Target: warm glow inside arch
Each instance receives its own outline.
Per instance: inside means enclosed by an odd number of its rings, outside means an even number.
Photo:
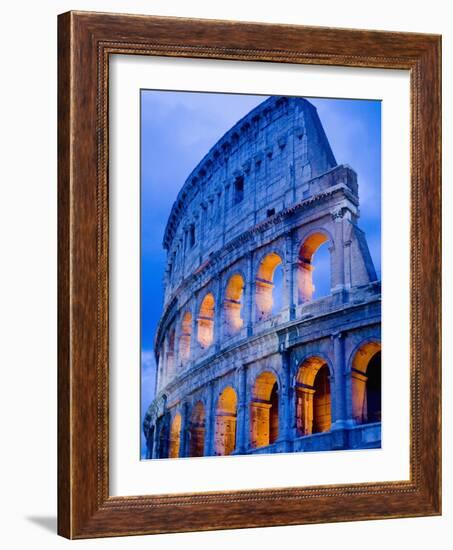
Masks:
[[[278,436],[279,424],[278,408],[279,410],[278,388],[277,377],[271,372],[267,371],[260,374],[257,378],[254,385],[252,395],[252,400],[250,406],[250,431],[251,446],[255,448],[269,445],[275,442]]]
[[[205,409],[202,402],[198,401],[193,408],[190,420],[189,435],[189,457],[199,457],[204,456],[205,432]]]
[[[234,389],[230,385],[222,391],[219,397],[216,410],[215,441],[215,455],[229,455],[234,451],[236,444],[236,427],[237,405],[237,395]]]
[[[169,456],[169,458],[178,458],[180,453],[180,447],[181,425],[181,417],[180,413],[176,413],[176,414],[172,422],[170,433]]]
[[[313,433],[317,433],[329,431],[331,427],[331,395],[329,375],[329,369],[325,361],[320,357],[315,356],[307,359],[303,362],[298,371],[296,379],[296,423],[298,431],[301,435],[309,435]]]
[[[280,266],[282,266],[282,258],[277,254],[272,252],[265,256],[261,262],[258,271],[256,279],[256,317],[257,321],[260,321],[268,319],[275,313],[274,304],[277,298],[274,294],[274,277],[276,269]]]
[[[201,304],[198,319],[198,333],[197,337],[199,343],[202,348],[207,348],[212,344],[214,335],[214,318],[215,302],[212,293],[207,293]]]
[[[381,422],[381,344],[378,342],[367,342],[360,347],[355,354],[352,362],[351,375],[351,383],[353,415],[354,420],[358,423]]]
[[[182,361],[188,360],[190,356],[190,349],[192,330],[192,316],[190,312],[186,312],[183,317],[181,327],[181,333],[179,347],[179,354]]]
[[[225,309],[225,331],[227,335],[231,335],[239,331],[243,325],[243,320],[241,316],[242,302],[244,283],[243,277],[239,274],[235,274],[230,277],[225,292],[224,311]]]
[[[317,232],[310,234],[304,241],[299,250],[299,261],[297,273],[298,297],[300,303],[304,303],[312,300],[315,289],[313,281],[313,272],[316,266],[314,264],[314,258],[316,253],[321,246],[329,241],[328,235],[318,230]]]

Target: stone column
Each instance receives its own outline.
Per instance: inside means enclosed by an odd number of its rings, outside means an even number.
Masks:
[[[346,403],[346,379],[347,375],[346,371],[344,345],[344,335],[341,333],[337,333],[331,336],[333,342],[334,352],[334,387],[335,391],[332,397],[332,430],[337,429],[342,429],[350,425],[348,418]]]
[[[226,224],[229,202],[229,191],[231,186],[230,182],[227,181],[225,185],[224,192],[223,203],[223,207],[219,206],[221,213],[221,221],[223,230],[222,231],[222,247],[225,243]],[[220,202],[220,199],[217,200]]]
[[[353,241],[349,240],[344,243],[344,259],[345,281],[345,287],[349,289],[352,287],[352,269],[351,246],[352,242]]]
[[[298,251],[295,251],[292,260],[290,264],[290,268],[292,272],[292,278],[293,282],[292,291],[292,301],[295,310],[301,301],[299,297],[300,292],[299,291],[299,281],[300,273],[299,275],[300,263],[301,263],[298,256]]]
[[[158,458],[158,445],[159,441],[158,432],[158,427],[157,420],[154,426],[154,430],[152,446],[152,458]]]
[[[180,440],[180,444],[179,457],[187,457],[188,455],[189,448],[188,444],[190,424],[189,412],[189,408],[187,403],[183,403],[181,410],[181,425]]]
[[[247,370],[245,365],[242,365],[237,369],[236,374],[238,393],[237,418],[236,433],[236,454],[244,454],[249,445],[249,433],[247,419],[247,409],[248,405],[247,394]]]
[[[251,336],[253,332],[254,315],[253,313],[255,286],[253,264],[253,253],[249,252],[247,259],[247,279],[245,283],[246,285],[246,302],[245,325],[247,328],[247,336]]]
[[[161,371],[159,379],[159,386],[158,390],[165,386],[167,378],[167,340],[165,337],[162,342],[161,351],[161,361],[160,361],[162,364]]]
[[[180,368],[182,362],[180,354],[180,340],[182,332],[181,325],[181,313],[179,312],[176,319],[174,326],[175,333],[174,350],[174,378],[179,375],[181,369]]]
[[[279,435],[278,439],[285,442],[285,451],[291,451],[293,446],[294,434],[294,416],[293,411],[294,391],[291,382],[291,374],[290,351],[285,349],[280,351],[280,353],[282,364],[282,372],[281,383],[279,421]]]
[[[284,289],[283,308],[288,308],[288,317],[290,321],[295,318],[295,307],[296,303],[294,299],[294,284],[293,253],[293,244],[292,231],[285,234],[285,259],[284,270],[285,282]]]
[[[214,453],[215,423],[216,418],[215,417],[216,400],[214,399],[214,395],[215,383],[211,381],[207,387],[206,414],[205,429],[204,456],[212,456]]]
[[[329,248],[331,259],[331,280],[330,284],[332,292],[342,291],[345,286],[345,260],[344,226],[345,220],[344,215],[345,211],[344,207],[332,212],[331,216],[333,221],[333,234],[334,241]]]
[[[215,291],[214,329],[214,338],[213,343],[217,351],[221,348],[222,341],[223,335],[223,329],[222,325],[223,321],[223,306],[222,277],[220,274],[217,278],[217,283]]]

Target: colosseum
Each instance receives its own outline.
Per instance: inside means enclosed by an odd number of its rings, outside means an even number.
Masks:
[[[148,458],[165,458],[369,448],[381,447],[381,288],[363,231],[358,227],[359,199],[357,175],[350,166],[337,164],[315,107],[307,99],[277,96],[265,100],[232,127],[201,160],[182,186],[170,213],[162,242],[167,253],[164,304],[154,341],[156,364],[156,394],[143,423]],[[330,259],[330,293],[315,298],[313,280],[317,250],[326,243]],[[276,284],[278,272],[283,283]]]

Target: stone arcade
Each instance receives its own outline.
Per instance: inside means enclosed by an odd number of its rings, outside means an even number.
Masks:
[[[323,450],[379,447],[381,443],[381,291],[364,234],[358,226],[359,206],[357,175],[348,165],[337,165],[314,105],[302,98],[271,97],[252,110],[222,137],[187,178],[173,206],[162,243],[167,251],[164,307],[154,341],[157,366],[156,395],[144,419],[148,458],[156,458]],[[330,254],[330,295],[314,299],[313,272],[316,268],[316,252],[325,242]],[[282,275],[283,285],[276,285],[278,269]]]

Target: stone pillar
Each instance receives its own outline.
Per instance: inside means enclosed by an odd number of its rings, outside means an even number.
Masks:
[[[167,340],[165,337],[162,342],[161,351],[161,359],[162,365],[159,380],[159,386],[158,390],[165,386],[167,377]]]
[[[219,274],[215,291],[214,322],[214,327],[213,342],[217,352],[221,347],[223,335],[223,314],[224,314],[222,285],[223,283],[221,275]]]
[[[180,368],[182,362],[180,354],[180,339],[182,331],[181,328],[181,316],[179,313],[174,324],[175,335],[174,350],[174,378],[179,375],[181,369]]]
[[[350,425],[348,418],[346,403],[347,402],[346,387],[346,379],[347,375],[346,371],[344,345],[344,335],[341,333],[336,333],[330,337],[333,341],[334,353],[334,395],[332,395],[332,430],[338,429],[342,429]]]
[[[246,285],[246,302],[245,325],[247,328],[247,336],[251,336],[253,332],[254,315],[253,313],[255,286],[253,264],[253,253],[249,252],[247,260],[247,279],[245,283]]]
[[[249,440],[248,417],[247,413],[248,403],[247,376],[247,369],[245,365],[242,365],[237,369],[236,374],[238,393],[237,418],[236,433],[236,454],[244,454],[249,445]]]
[[[285,236],[285,259],[284,270],[285,282],[284,287],[283,308],[287,308],[289,320],[295,319],[295,307],[296,303],[294,299],[294,284],[293,253],[293,242],[292,233],[288,232]]]
[[[344,243],[344,283],[346,288],[349,289],[352,287],[352,269],[351,246],[352,242],[353,241],[349,240]]]
[[[152,458],[159,458],[158,455],[158,446],[159,442],[158,431],[158,425],[157,420],[154,426],[154,430],[152,446]]]
[[[300,303],[299,290],[299,273],[300,261],[298,255],[298,251],[295,251],[293,255],[292,262],[291,260],[290,266],[292,273],[293,286],[292,287],[292,302],[296,308]]]
[[[189,408],[187,403],[183,403],[181,410],[181,421],[180,444],[180,448],[179,457],[187,457],[189,449],[189,435],[190,425]]]
[[[214,398],[214,392],[215,384],[211,381],[207,387],[206,414],[205,429],[204,456],[212,456],[214,453],[215,425],[215,415],[216,401]]]
[[[278,439],[285,442],[285,451],[287,452],[292,450],[295,433],[294,432],[294,418],[293,409],[294,391],[291,382],[291,375],[290,350],[281,350],[280,353],[282,365],[281,388],[279,403],[279,435]]]
[[[225,184],[223,202],[223,207],[219,206],[222,218],[221,221],[223,229],[222,234],[222,247],[225,243],[226,231],[226,225],[229,202],[229,192],[231,184],[228,182]],[[220,204],[220,194],[218,194],[218,201]]]
[[[330,284],[332,292],[342,291],[345,286],[345,254],[344,231],[344,224],[348,223],[344,217],[344,209],[339,209],[331,214],[333,222],[334,241],[329,248],[331,259],[331,280]]]

